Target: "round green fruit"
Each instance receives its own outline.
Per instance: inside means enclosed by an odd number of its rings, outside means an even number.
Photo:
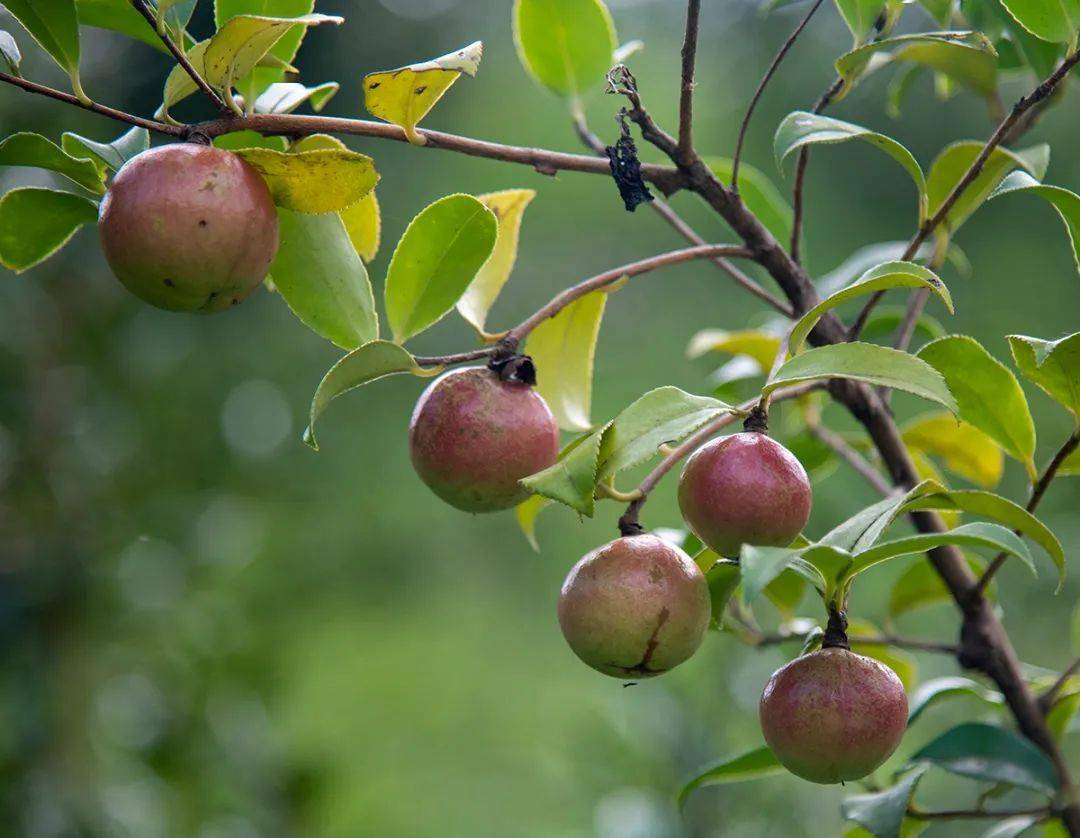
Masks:
[[[239,303],[265,279],[278,248],[278,222],[271,195],[264,181],[252,167],[232,153],[190,142],[159,147],[142,153],[124,165],[113,180],[100,208],[99,230],[105,256],[115,275],[132,293],[154,306],[174,311],[215,312]]]
[[[623,536],[587,554],[572,568],[563,585],[558,606],[559,623],[569,646],[582,661],[606,675],[624,679],[635,679],[660,675],[691,657],[701,644],[711,618],[711,604],[707,581],[695,562],[681,550],[652,534]]]
[[[744,432],[711,441],[696,451],[686,463],[679,482],[678,496],[681,512],[690,529],[709,547],[722,556],[737,557],[742,545],[786,546],[800,533],[809,518],[812,494],[807,474],[797,459],[784,446],[762,433]]]
[[[504,381],[487,368],[467,368],[449,372],[430,384],[417,403],[410,424],[410,449],[413,465],[423,481],[443,500],[462,511],[487,512],[511,508],[530,496],[519,480],[553,465],[559,454],[559,431],[554,418],[544,399],[528,384]]]
[[[779,761],[793,774],[813,782],[827,784],[860,779],[878,768],[897,748],[907,727],[908,709],[903,685],[892,669],[880,662],[842,648],[827,648],[795,659],[773,674],[765,688],[760,703],[760,722],[765,739]]]

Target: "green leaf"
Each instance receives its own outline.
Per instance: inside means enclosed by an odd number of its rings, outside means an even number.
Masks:
[[[922,748],[911,757],[910,763],[928,762],[958,775],[984,781],[1006,783],[1053,796],[1056,790],[1056,775],[1053,765],[1045,755],[1027,740],[1006,729],[982,723],[965,723],[953,728]]]
[[[751,329],[732,331],[717,329],[707,329],[697,332],[691,339],[686,350],[687,358],[693,359],[710,352],[716,352],[737,357],[744,356],[753,359],[763,372],[768,372],[780,347],[781,337],[769,331]]]
[[[532,491],[563,503],[590,517],[593,513],[595,488],[598,482],[611,479],[620,471],[639,465],[656,455],[660,445],[682,439],[715,417],[732,408],[719,400],[693,395],[674,387],[662,387],[643,395],[602,428],[583,438],[571,449],[567,449],[556,464],[521,481]]]
[[[340,87],[339,82],[327,82],[311,87],[298,83],[282,82],[270,84],[255,100],[254,109],[256,113],[272,113],[276,114],[291,113],[305,103],[310,103],[313,112],[321,112]]]
[[[1015,171],[1006,177],[989,196],[989,200],[1008,193],[1028,192],[1041,196],[1053,206],[1063,223],[1073,251],[1074,263],[1080,272],[1080,196],[1070,190],[1064,188],[1040,183],[1025,171]]]
[[[877,838],[899,838],[904,818],[912,796],[927,767],[920,766],[908,774],[895,785],[880,792],[852,796],[845,799],[841,805],[841,812],[845,820],[853,821],[863,826]]]
[[[951,21],[954,10],[954,0],[920,0],[920,4],[931,16],[939,26],[948,26]]]
[[[836,61],[836,70],[845,83],[835,99],[840,100],[850,91],[858,79],[870,72],[897,61],[911,62],[928,68],[942,74],[982,96],[989,97],[995,94],[997,86],[997,54],[991,42],[980,32],[936,32],[904,35],[873,42],[846,53]]]
[[[407,138],[411,143],[422,145],[427,141],[414,130],[416,126],[463,73],[473,78],[478,71],[483,49],[481,41],[476,41],[456,51],[434,59],[409,65],[395,70],[375,72],[365,76],[363,82],[366,109],[372,114],[403,129]]]
[[[413,219],[397,244],[386,277],[385,303],[391,329],[397,342],[403,342],[437,322],[452,309],[491,254],[497,238],[497,224],[494,214],[480,201],[470,195],[454,194],[432,203]]]
[[[537,81],[559,96],[576,101],[582,93],[602,83],[613,62],[612,56],[617,44],[615,29],[607,8],[601,0],[514,0],[514,36],[522,63]]]
[[[353,349],[378,337],[378,322],[370,283],[363,263],[353,247],[341,218],[337,214],[317,215],[302,214],[278,208],[280,246],[270,271],[278,291],[300,320],[319,335],[345,349]]]
[[[110,143],[99,143],[70,132],[64,133],[61,138],[62,149],[68,154],[75,157],[88,157],[97,162],[99,168],[117,171],[128,161],[149,148],[150,144],[149,133],[145,128],[134,127]]]
[[[255,168],[266,182],[277,206],[299,213],[336,213],[354,204],[370,192],[378,182],[379,176],[370,157],[344,148],[322,148],[284,153],[264,148],[237,149],[233,152]]]
[[[926,216],[926,183],[921,167],[909,151],[901,144],[885,135],[854,124],[804,111],[793,111],[781,122],[774,137],[774,152],[779,166],[794,150],[813,144],[833,144],[858,139],[868,143],[885,152],[903,167],[913,179],[918,193],[920,221]]]
[[[988,829],[982,834],[981,838],[1016,838],[1044,819],[1040,816],[1034,816],[1028,815],[1009,818],[1000,821]]]
[[[0,265],[19,273],[43,261],[62,247],[82,225],[96,223],[99,208],[96,202],[75,194],[47,189],[27,187],[11,190],[0,199]]]
[[[63,175],[75,183],[99,195],[105,192],[103,175],[96,164],[84,157],[80,159],[70,154],[43,136],[32,133],[21,132],[9,136],[0,142],[0,165],[36,167],[53,171]]]
[[[74,0],[4,0],[3,4],[33,38],[56,62],[70,76],[75,93],[82,100],[89,101],[81,87],[79,79],[79,65],[80,51],[77,8]]]
[[[277,136],[264,136],[248,129],[218,136],[213,139],[213,145],[218,148],[233,151],[252,148],[266,148],[276,151],[285,151],[288,147],[288,142],[285,137]]]
[[[1074,39],[1080,26],[1080,0],[1001,0],[1002,4],[1024,29],[1039,38],[1049,42],[1068,43]]]
[[[360,346],[336,362],[323,377],[314,395],[310,409],[308,426],[304,435],[304,442],[315,450],[320,450],[314,434],[315,423],[333,399],[364,384],[392,374],[408,372],[420,376],[427,376],[438,372],[438,370],[425,370],[418,366],[412,355],[400,346],[383,340],[374,340]]]
[[[993,706],[1004,705],[1004,697],[996,691],[988,689],[977,682],[968,678],[957,676],[946,676],[923,682],[909,697],[909,714],[908,725],[913,724],[927,709],[940,701],[957,697],[971,696]]]
[[[1035,428],[1025,396],[1014,374],[973,338],[960,335],[951,335],[929,343],[920,349],[917,356],[933,367],[943,376],[959,407],[959,417],[992,438],[1010,455],[1026,465],[1031,473],[1034,469],[1032,461],[1036,444]]]
[[[561,429],[583,431],[591,428],[590,411],[595,348],[609,291],[601,289],[587,294],[567,306],[554,317],[545,321],[532,331],[526,342],[525,352],[533,358],[537,371],[537,390],[549,405]]]
[[[992,489],[998,484],[1003,474],[1004,459],[1001,449],[992,438],[966,422],[959,422],[949,413],[937,413],[920,417],[904,426],[902,433],[905,444],[912,450],[941,458],[946,468],[983,488]]]
[[[1036,177],[1043,177],[1049,158],[1049,146],[1042,144],[1016,153],[998,146],[990,155],[981,171],[950,209],[937,231],[938,236],[949,237],[984,203],[1004,176],[1013,169],[1023,168]],[[984,143],[976,141],[963,141],[947,146],[932,163],[927,179],[927,191],[930,216],[935,215],[946,199],[982,151]]]
[[[856,44],[864,43],[875,27],[875,23],[885,10],[885,0],[835,0],[838,9],[844,21],[853,34]]]
[[[1073,413],[1080,422],[1080,331],[1054,341],[1047,341],[1036,338],[1018,335],[1008,335],[1011,350],[1015,361],[1022,374],[1042,389],[1055,400]]]
[[[820,347],[806,351],[788,360],[767,382],[763,392],[771,392],[782,386],[810,380],[838,378],[851,379],[904,391],[939,404],[955,413],[958,408],[941,375],[922,360],[894,349],[860,342],[854,342]]]
[[[538,494],[533,494],[515,508],[515,517],[518,525],[532,549],[536,552],[541,552],[535,532],[535,523],[540,512],[550,504],[550,500]]]
[[[718,628],[722,626],[727,604],[740,583],[740,571],[738,562],[721,558],[714,552],[707,548],[694,557],[699,566],[707,563],[709,568],[703,568],[710,593],[711,607],[711,625]]]
[[[786,198],[766,175],[758,169],[744,162],[740,164],[739,193],[742,200],[772,234],[781,242],[788,242],[792,236],[793,211]],[[733,159],[709,157],[704,160],[717,177],[726,184],[730,183],[733,165]]]
[[[905,504],[928,493],[944,491],[944,487],[931,480],[925,480],[904,494],[899,492],[860,511],[835,527],[821,539],[820,544],[833,546],[846,551],[859,551],[872,546],[885,530],[901,513]]]
[[[893,617],[930,605],[953,602],[951,594],[939,575],[930,563],[924,560],[917,560],[894,583],[889,596],[888,613]],[[973,557],[968,557],[968,563],[976,575],[980,574],[984,565]],[[992,599],[993,582],[989,593]]]
[[[836,546],[819,543],[792,548],[766,547],[743,545],[740,555],[744,601],[750,603],[775,579],[785,570],[790,568],[820,589],[824,589],[827,593],[831,591],[831,581],[836,578],[838,569],[850,565],[851,557],[847,551]]]
[[[869,270],[853,283],[837,291],[809,310],[793,325],[789,339],[789,351],[794,355],[800,351],[807,337],[824,313],[851,299],[864,295],[896,288],[927,288],[939,297],[949,311],[953,313],[953,305],[950,293],[940,278],[932,270],[912,262],[892,261],[877,266]]]
[[[130,0],[75,0],[80,25],[100,28],[118,33],[141,42],[164,54],[169,54],[168,49],[161,40],[158,34],[132,5]]]
[[[763,778],[784,773],[785,770],[768,747],[764,746],[733,758],[725,758],[711,765],[685,784],[679,792],[678,800],[680,808],[693,791],[704,786],[730,783]]]
[[[287,67],[294,59],[307,32],[307,27],[295,26],[288,31],[273,45],[263,61],[236,83],[237,89],[247,102],[254,102],[262,91],[272,83],[281,82],[284,78],[283,67]],[[313,13],[315,5],[314,0],[215,0],[215,25],[219,29],[230,19],[238,15],[249,14],[282,18],[293,18]]]
[[[487,314],[510,276],[517,258],[520,227],[525,210],[537,193],[532,189],[513,189],[476,196],[495,215],[498,225],[497,239],[492,253],[457,303],[458,312],[480,333],[484,334]]]
[[[21,53],[15,40],[8,32],[0,30],[0,71],[6,72],[11,75],[20,76]]]
[[[193,14],[197,0],[157,0],[157,15],[158,27],[169,33],[178,42],[182,42],[187,27]]]

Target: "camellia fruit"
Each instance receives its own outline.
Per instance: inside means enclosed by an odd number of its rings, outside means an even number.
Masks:
[[[743,544],[786,547],[799,534],[809,518],[812,494],[807,474],[797,459],[782,445],[763,433],[750,431],[713,440],[700,448],[688,459],[679,481],[678,496],[681,513],[692,531],[709,547],[722,556],[737,557]]]
[[[444,501],[467,512],[489,512],[513,507],[530,495],[518,480],[553,465],[559,454],[559,432],[555,419],[543,398],[528,384],[502,380],[497,373],[485,368],[464,368],[442,375],[426,389],[416,405],[410,424],[410,452],[415,469],[423,481]]]
[[[794,774],[812,782],[827,784],[859,779],[874,771],[894,752],[901,740],[907,725],[908,709],[903,685],[892,669],[880,662],[839,647],[832,647],[796,658],[773,674],[765,688],[760,701],[760,721],[765,740],[782,765]]]
[[[664,673],[691,657],[701,644],[711,618],[711,600],[706,579],[694,561],[681,550],[652,534],[623,536],[587,554],[572,568],[563,585],[558,606],[559,623],[569,646],[582,661],[604,674],[625,679],[650,677]]]
[[[154,306],[174,311],[216,312],[240,302],[265,279],[278,248],[278,221],[271,195],[263,179],[252,167],[234,154],[209,146],[183,142],[148,150],[126,163],[113,180],[100,208],[99,230],[105,256],[115,275],[132,293]]]

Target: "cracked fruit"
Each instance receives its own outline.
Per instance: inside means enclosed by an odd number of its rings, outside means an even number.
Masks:
[[[554,464],[559,454],[559,430],[546,401],[528,384],[502,381],[497,374],[485,368],[467,368],[446,373],[429,386],[418,401],[410,423],[410,454],[417,474],[439,497],[456,508],[470,512],[489,512],[513,507],[530,496],[518,481]]]
[[[105,256],[115,275],[132,293],[154,306],[174,311],[216,312],[242,301],[265,279],[278,248],[278,220],[270,192],[258,172],[234,154],[215,148],[191,143],[165,145],[137,155],[119,170],[100,207],[99,230]]]
[[[760,703],[760,720],[765,740],[781,763],[794,774],[812,782],[827,784],[860,779],[878,768],[897,748],[907,727],[908,709],[903,685],[892,669],[880,662],[842,648],[827,648],[795,659],[774,673],[765,687]]]
[[[743,432],[711,441],[696,451],[687,461],[679,482],[678,496],[681,513],[692,531],[709,547],[722,556],[738,557],[742,544],[785,547],[799,534],[809,518],[812,494],[807,474],[797,459],[784,446],[762,433]]]
[[[558,607],[559,622],[569,646],[582,661],[604,674],[623,679],[637,679],[662,674],[691,657],[702,642],[712,614],[707,580],[694,561],[685,552],[651,534],[623,536],[590,552],[573,567],[563,584]]]

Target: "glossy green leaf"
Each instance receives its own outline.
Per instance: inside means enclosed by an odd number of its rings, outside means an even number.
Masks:
[[[1052,341],[1047,341],[1032,337],[1017,335],[1008,336],[1011,350],[1017,366],[1022,374],[1071,412],[1080,422],[1080,332]]]
[[[362,345],[343,357],[330,368],[319,384],[312,401],[309,414],[309,423],[304,435],[304,442],[315,450],[319,448],[314,433],[315,423],[333,399],[364,384],[395,373],[411,373],[415,375],[430,375],[434,372],[420,368],[411,354],[400,346],[383,340],[373,340]]]
[[[515,0],[513,16],[515,40],[521,62],[535,79],[557,95],[575,101],[586,91],[601,84],[613,63],[612,55],[617,45],[615,29],[609,12],[601,0]]]
[[[910,759],[911,763],[928,762],[956,774],[982,781],[1006,783],[1050,795],[1056,791],[1056,773],[1052,764],[1042,751],[1017,734],[1000,727],[979,723],[965,723],[951,729],[916,752]]]
[[[1037,37],[1049,42],[1067,43],[1073,40],[1080,29],[1080,0],[1001,0],[1002,4],[1024,29]]]
[[[1036,444],[1035,428],[1025,396],[1014,374],[973,338],[960,335],[951,335],[929,343],[920,349],[917,356],[936,369],[944,378],[958,405],[961,418],[996,441],[1006,452],[1033,470],[1032,460]]]
[[[861,510],[839,524],[821,538],[820,543],[836,547],[846,551],[861,550],[872,546],[881,535],[902,511],[905,504],[928,493],[944,491],[944,487],[933,481],[928,480],[920,483],[907,492],[899,492]]]
[[[909,773],[895,785],[882,791],[868,794],[855,795],[847,798],[841,803],[841,812],[845,820],[853,821],[861,825],[877,838],[900,838],[903,821],[912,796],[927,767],[921,765]]]
[[[595,488],[598,482],[609,480],[621,471],[643,463],[657,454],[660,445],[680,440],[731,407],[716,399],[693,395],[674,387],[662,387],[645,394],[600,429],[589,435],[562,456],[556,464],[522,481],[532,491],[563,503],[588,516],[593,514]]]
[[[28,187],[13,189],[0,198],[0,265],[19,273],[43,261],[62,247],[82,225],[96,223],[98,214],[98,206],[96,202],[75,194],[47,189]]]
[[[79,67],[80,51],[78,17],[75,0],[4,0],[3,5],[19,22],[36,42],[43,48],[70,77],[76,94],[82,99],[87,100],[79,82]]]
[[[779,166],[786,157],[799,148],[814,144],[832,144],[845,142],[855,139],[864,141],[885,152],[904,168],[912,178],[916,186],[919,202],[919,218],[925,217],[926,199],[926,183],[921,167],[909,151],[901,144],[885,135],[854,124],[804,111],[793,111],[781,122],[774,137],[774,151]]]
[[[791,239],[793,220],[793,211],[787,199],[767,176],[757,168],[742,162],[739,171],[739,191],[740,197],[746,205],[778,240],[785,243]],[[705,162],[717,177],[726,184],[730,183],[733,165],[733,159],[708,157]]]
[[[356,203],[374,188],[379,178],[372,159],[366,155],[343,148],[321,148],[284,153],[264,148],[239,149],[234,152],[257,170],[266,182],[277,206],[299,213],[336,213]]]
[[[20,75],[21,54],[17,43],[12,35],[5,31],[0,30],[0,71],[16,76]]]
[[[912,262],[892,261],[877,266],[869,270],[853,283],[835,292],[805,313],[793,326],[789,338],[789,350],[793,355],[798,354],[811,331],[824,314],[847,301],[864,295],[896,288],[926,288],[939,297],[949,312],[953,313],[953,305],[950,293],[940,278],[930,269]]]
[[[117,171],[128,161],[149,148],[150,144],[149,131],[135,126],[110,143],[99,143],[69,132],[62,134],[61,144],[64,151],[74,157],[87,157],[97,162],[99,168]]]
[[[340,217],[336,214],[316,215],[302,214],[278,208],[280,246],[270,271],[278,291],[300,320],[319,335],[345,349],[353,349],[378,337],[378,323],[371,287],[365,267],[353,247]]]
[[[43,136],[34,133],[20,132],[7,137],[0,142],[0,166],[24,166],[41,168],[53,171],[63,175],[75,183],[94,193],[103,194],[105,190],[103,174],[96,164],[84,156],[80,158],[70,154]]]
[[[937,231],[938,235],[950,236],[984,203],[1005,175],[1013,169],[1021,168],[1038,178],[1043,176],[1049,159],[1049,146],[1040,144],[1016,153],[998,146],[990,155],[980,173],[965,190],[949,211]],[[927,190],[930,216],[936,213],[982,151],[984,143],[975,141],[963,141],[947,146],[932,163],[927,179]]]
[[[836,378],[851,379],[904,391],[941,405],[955,413],[958,408],[941,375],[919,358],[891,348],[858,342],[817,347],[795,356],[782,365],[765,385],[764,392],[771,392],[782,386],[812,380]]]
[[[513,189],[476,196],[496,216],[498,227],[496,243],[491,255],[466,290],[457,304],[458,311],[479,333],[484,334],[487,315],[510,276],[516,261],[521,223],[525,210],[536,195],[536,191],[529,189]]]
[[[854,36],[856,45],[864,43],[875,28],[875,24],[884,12],[886,4],[885,0],[835,0],[836,5],[844,21]]]
[[[983,832],[980,838],[1016,838],[1043,820],[1041,816],[1032,816],[1028,815],[1007,818],[998,822]]]
[[[711,626],[718,628],[723,626],[726,606],[740,583],[740,570],[738,562],[721,558],[714,552],[707,549],[695,556],[695,560],[699,565],[708,564],[709,568],[703,568],[710,593],[711,607]]]
[[[784,773],[785,769],[780,765],[772,751],[766,746],[757,749],[733,758],[725,758],[706,768],[683,786],[679,793],[678,801],[681,807],[692,792],[701,787],[757,779]]]
[[[874,42],[857,48],[841,56],[836,62],[837,73],[844,81],[844,85],[836,99],[842,99],[862,76],[887,64],[900,61],[918,64],[941,74],[983,96],[993,96],[997,87],[997,54],[991,42],[981,32],[938,32],[903,35]]]
[[[554,317],[545,321],[531,332],[525,346],[525,352],[532,357],[537,370],[537,390],[549,405],[561,429],[584,432],[592,427],[590,413],[595,350],[601,323],[609,292],[605,288],[587,294],[567,306]]]
[[[947,469],[986,489],[992,489],[997,485],[1003,474],[1004,458],[1000,447],[992,438],[966,422],[959,422],[949,413],[938,413],[920,417],[905,425],[902,430],[903,441],[912,450],[940,458]]]
[[[481,41],[477,41],[441,57],[388,71],[382,71],[365,75],[363,82],[365,106],[370,113],[403,129],[408,140],[421,146],[426,140],[415,131],[416,126],[462,75],[475,76],[478,70],[483,50]]]
[[[946,676],[927,681],[919,685],[909,697],[909,726],[930,707],[944,700],[960,697],[974,697],[989,705],[1000,706],[1004,704],[1004,698],[999,692],[987,688],[972,679],[959,676]]]
[[[327,82],[311,87],[292,82],[271,83],[255,100],[254,109],[256,113],[291,113],[305,103],[309,103],[313,111],[320,113],[341,86],[336,82]]]
[[[456,193],[432,203],[413,219],[397,244],[386,277],[385,303],[391,329],[397,342],[403,342],[437,322],[452,309],[491,254],[497,238],[497,223],[494,215],[482,202],[471,196]]]
[[[1006,177],[988,198],[992,199],[1008,193],[1027,192],[1040,196],[1051,204],[1063,222],[1071,246],[1077,270],[1080,271],[1080,196],[1070,190],[1055,186],[1040,183],[1025,171],[1015,171]]]

